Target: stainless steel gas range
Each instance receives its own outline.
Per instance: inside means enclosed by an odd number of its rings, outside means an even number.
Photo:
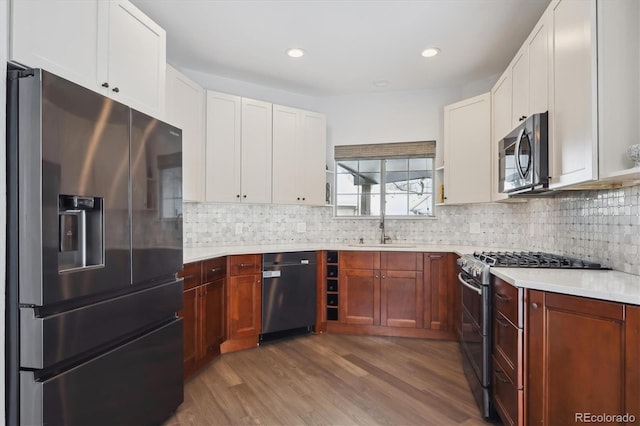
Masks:
[[[567,269],[607,269],[599,264],[570,257],[562,256],[541,252],[475,252],[477,253],[464,255],[457,260],[459,270],[458,279],[461,285],[462,303],[460,338],[464,370],[475,398],[481,410],[483,417],[488,418],[495,417],[491,399],[491,346],[492,290],[490,274],[490,267],[550,268]]]

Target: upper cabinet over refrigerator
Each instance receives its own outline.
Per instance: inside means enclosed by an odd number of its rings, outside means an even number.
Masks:
[[[80,1],[58,0],[35,1],[13,0],[11,4],[11,26],[9,59],[27,67],[44,69],[151,115],[161,117],[164,112],[166,56],[166,32],[158,25],[127,0],[84,0]]]

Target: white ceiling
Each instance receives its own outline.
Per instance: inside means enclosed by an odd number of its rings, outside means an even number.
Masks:
[[[504,70],[551,0],[376,0],[133,0],[131,1],[167,31],[167,59],[175,66],[304,94],[317,96],[362,93],[376,91],[415,90],[448,87],[456,87],[492,76]],[[290,59],[284,52],[291,47],[301,47],[307,52],[301,59]],[[431,59],[422,58],[420,52],[431,45],[441,49],[441,54]],[[390,83],[384,88],[375,87],[373,81],[386,80]]]

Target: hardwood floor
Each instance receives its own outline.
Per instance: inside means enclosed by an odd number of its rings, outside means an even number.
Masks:
[[[484,424],[462,371],[461,356],[456,342],[388,337],[359,336],[336,334],[311,335],[264,345],[258,348],[222,355],[185,383],[185,401],[165,426],[258,424],[269,425],[291,425],[312,424],[335,425],[479,425]]]

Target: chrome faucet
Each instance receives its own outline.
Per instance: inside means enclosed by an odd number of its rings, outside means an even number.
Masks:
[[[386,244],[391,242],[391,237],[385,234],[385,225],[384,214],[383,216],[382,214],[381,219],[379,226],[381,232],[380,239],[380,244]]]

